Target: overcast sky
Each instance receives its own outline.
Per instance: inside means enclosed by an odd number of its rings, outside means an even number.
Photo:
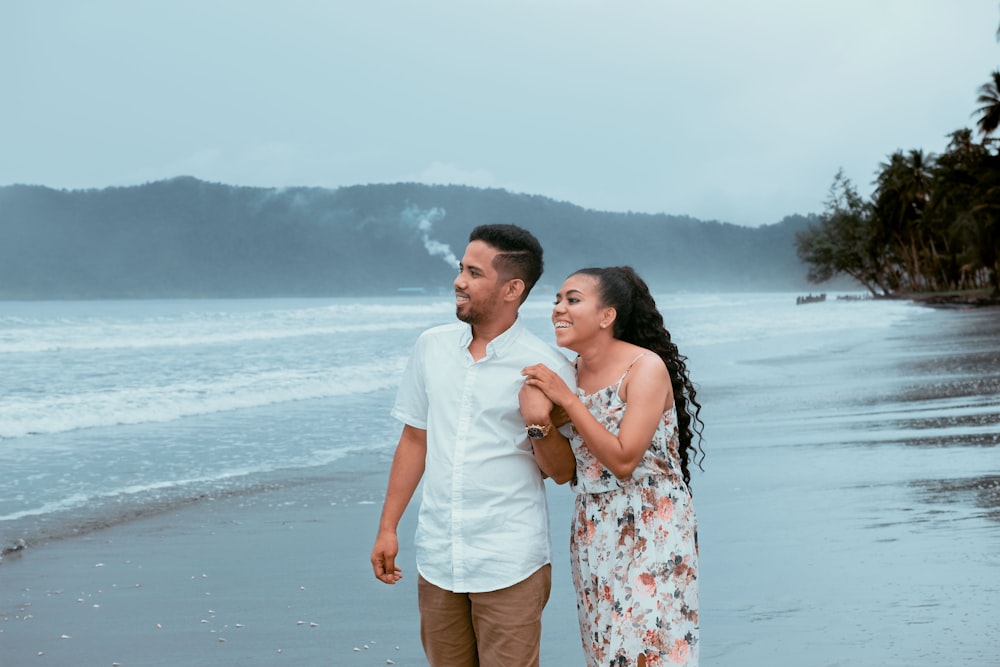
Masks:
[[[237,185],[327,187],[382,182],[457,183],[541,195],[600,210],[667,213],[752,226],[777,222],[789,214],[819,212],[838,167],[867,195],[878,164],[897,148],[941,152],[951,131],[974,126],[977,91],[1000,64],[999,0],[390,0],[30,0],[0,0],[0,185],[23,183],[74,189],[136,184],[181,175]]]

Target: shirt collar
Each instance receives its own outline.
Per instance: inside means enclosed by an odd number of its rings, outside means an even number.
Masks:
[[[486,353],[487,357],[504,355],[513,346],[523,329],[522,321],[519,314],[517,318],[510,327],[487,344]],[[462,348],[467,350],[472,341],[472,326],[467,324],[459,342]]]

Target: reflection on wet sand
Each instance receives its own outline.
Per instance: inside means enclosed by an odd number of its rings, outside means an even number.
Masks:
[[[989,474],[981,476],[952,479],[924,480],[913,482],[914,486],[927,502],[937,504],[961,503],[973,505],[985,511],[979,515],[1000,522],[1000,474]]]
[[[915,336],[900,365],[903,377],[911,373],[920,378],[919,382],[900,391],[894,399],[926,412],[921,415],[899,420],[894,427],[914,434],[898,443],[923,447],[994,447],[1000,444],[1000,355],[1000,308],[985,308],[977,311],[956,313],[941,330],[923,332]],[[1000,472],[990,471],[990,474],[949,478],[920,480],[912,483],[923,501],[933,504],[961,503],[986,510],[978,515],[1000,521]],[[920,434],[929,430],[936,432],[928,437]],[[958,402],[948,399],[967,399]]]
[[[696,481],[695,496],[703,538],[705,663],[729,667],[768,664],[809,665],[995,665],[1000,624],[994,611],[1000,584],[1000,355],[1000,308],[969,311],[936,311],[900,323],[884,336],[840,335],[832,343],[818,338],[738,362],[751,381],[708,388],[706,406],[727,411],[707,423],[712,438],[705,477]]]

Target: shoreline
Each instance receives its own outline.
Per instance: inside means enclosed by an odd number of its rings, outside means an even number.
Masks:
[[[331,481],[314,487],[271,490],[251,496],[207,500],[79,536],[47,542],[4,565],[4,608],[0,614],[4,664],[70,665],[84,663],[129,665],[306,664],[347,663],[357,651],[378,655],[378,663],[416,664],[421,654],[415,626],[407,620],[411,599],[406,590],[380,590],[367,568],[368,533],[377,520],[378,507],[364,500],[350,505],[336,503],[337,483]],[[381,623],[367,623],[368,613],[355,613],[362,600],[378,608]]]
[[[980,289],[926,292],[901,292],[889,295],[871,297],[877,299],[906,300],[916,304],[930,307],[963,309],[996,306],[1000,305],[1000,296],[994,295],[989,287]]]
[[[956,308],[961,309],[1000,306],[1000,297],[992,296],[988,290],[979,290],[970,292],[964,292],[920,293],[901,295],[900,298],[904,298],[923,306],[939,308]]]
[[[987,288],[974,290],[927,292],[901,292],[884,295],[874,295],[867,291],[860,295],[848,293],[840,293],[833,297],[830,301],[863,301],[872,300],[909,301],[918,305],[933,307],[961,309],[996,306],[1000,306],[1000,295],[993,295],[991,290]],[[798,296],[797,305],[826,302],[829,296],[825,291],[817,295],[810,293],[806,296]]]

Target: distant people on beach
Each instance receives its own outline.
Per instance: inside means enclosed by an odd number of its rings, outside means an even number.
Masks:
[[[798,296],[795,303],[798,305],[813,303],[825,302],[827,297],[826,293],[821,293],[817,295],[810,294],[806,296]],[[835,297],[839,301],[851,301],[870,300],[874,297],[869,293],[865,293],[860,295],[839,295]]]
[[[806,296],[798,296],[796,300],[796,304],[799,305],[811,303],[822,302],[826,300],[826,294],[822,293],[817,295],[810,294]]]
[[[519,406],[523,367],[540,362],[550,366],[566,385],[575,386],[574,370],[562,353],[527,330],[518,317],[519,308],[543,271],[543,250],[534,235],[514,225],[487,225],[473,229],[454,283],[457,323],[428,329],[419,336],[401,381],[392,414],[404,424],[391,467],[391,472],[371,561],[376,578],[391,585],[399,580],[397,526],[421,479],[423,484],[415,541],[422,643],[431,667],[538,666],[542,612],[551,590],[551,542],[543,476],[535,460]]]
[[[631,267],[582,269],[567,278],[556,297],[552,317],[557,345],[578,353],[575,363],[577,388],[543,363],[524,368],[525,382],[520,395],[525,423],[539,423],[544,433],[532,441],[540,467],[558,483],[570,481],[576,497],[571,533],[571,562],[583,647],[588,667],[610,666],[698,665],[699,647],[697,529],[691,494],[689,466],[700,452],[702,459],[700,407],[685,364],[646,285]],[[554,411],[572,421],[569,440],[545,420]]]

